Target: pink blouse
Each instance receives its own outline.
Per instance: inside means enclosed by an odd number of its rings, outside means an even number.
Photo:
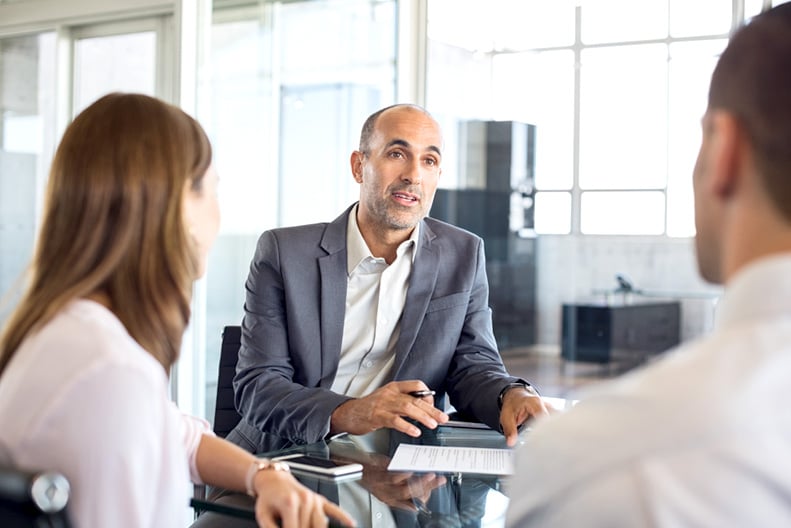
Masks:
[[[196,452],[203,434],[212,434],[206,421],[182,414],[168,396],[168,379],[161,365],[132,338],[114,314],[100,304],[85,299],[70,304],[47,325],[24,341],[0,379],[0,443],[18,467],[36,469],[52,469],[62,472],[71,484],[70,513],[76,527],[109,526],[124,527],[185,526],[189,521],[190,481],[201,482],[196,467]]]

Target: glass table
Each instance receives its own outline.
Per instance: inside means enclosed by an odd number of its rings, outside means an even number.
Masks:
[[[381,431],[362,437],[343,435],[324,442],[300,446],[289,446],[260,456],[273,457],[296,453],[306,453],[339,461],[354,461],[363,465],[363,471],[352,477],[330,478],[293,470],[294,476],[304,485],[340,505],[355,518],[359,527],[483,527],[500,528],[504,526],[508,499],[504,491],[505,476],[467,473],[445,473],[388,471],[387,466],[397,446],[402,443],[482,448],[506,448],[504,437],[498,431],[441,426],[434,430],[423,429],[422,437],[415,439],[394,431]],[[209,488],[204,496],[195,496],[190,504],[200,515],[193,527],[215,526],[242,527],[254,526],[254,500],[242,493]]]

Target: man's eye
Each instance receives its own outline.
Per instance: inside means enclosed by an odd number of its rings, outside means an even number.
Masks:
[[[397,158],[402,158],[403,156],[403,154],[399,151],[394,151],[390,153],[390,157]]]
[[[436,159],[431,158],[427,158],[429,159],[426,159],[425,163],[430,166],[435,166],[438,164]]]

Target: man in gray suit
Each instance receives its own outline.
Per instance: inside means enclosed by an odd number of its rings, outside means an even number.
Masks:
[[[548,412],[540,397],[526,381],[508,375],[499,355],[493,333],[482,239],[468,232],[428,217],[441,171],[442,137],[439,125],[424,109],[413,105],[393,105],[371,115],[363,126],[359,150],[351,153],[351,173],[360,186],[360,199],[332,222],[271,230],[260,237],[246,286],[247,293],[235,387],[236,403],[243,419],[227,438],[252,451],[271,450],[273,437],[299,444],[315,442],[337,433],[363,434],[382,429],[395,429],[416,438],[421,433],[416,423],[432,429],[449,419],[443,411],[446,394],[455,408],[503,432],[510,446],[516,443],[518,426],[530,417]],[[420,393],[435,390],[436,398]]]

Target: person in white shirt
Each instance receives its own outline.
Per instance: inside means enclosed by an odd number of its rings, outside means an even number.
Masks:
[[[509,527],[633,527],[637,526],[704,527],[791,526],[791,414],[788,409],[791,391],[791,6],[785,3],[757,17],[734,34],[712,74],[707,111],[702,120],[702,142],[693,175],[697,259],[702,278],[725,285],[713,334],[674,350],[657,363],[596,388],[568,413],[539,420],[518,452],[516,476],[510,486]]]
[[[176,107],[142,94],[108,94],[89,106],[67,127],[52,164],[42,224],[31,268],[30,283],[0,336],[0,446],[9,463],[23,469],[59,471],[71,484],[70,514],[76,527],[183,527],[190,496],[189,479],[256,495],[256,518],[261,526],[327,526],[327,515],[353,526],[353,520],[337,506],[299,484],[284,465],[260,459],[211,433],[207,422],[181,414],[168,396],[168,373],[177,360],[183,333],[189,321],[192,282],[203,274],[208,252],[218,232],[217,175],[211,163],[211,149],[205,132],[196,121]]]

